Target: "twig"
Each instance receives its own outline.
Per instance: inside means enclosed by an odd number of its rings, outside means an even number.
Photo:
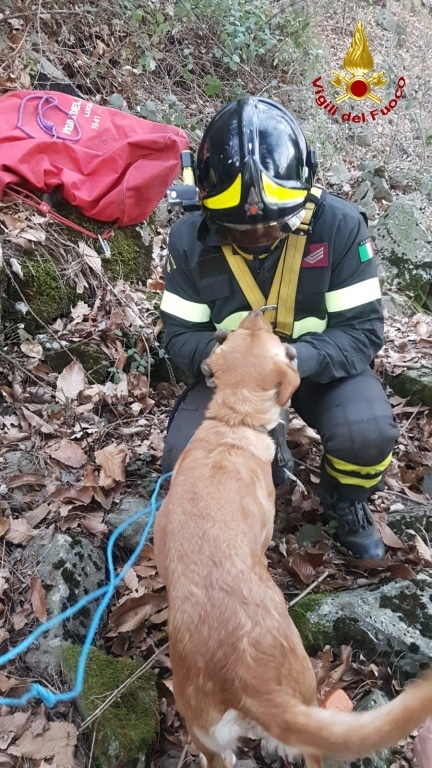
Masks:
[[[167,650],[169,644],[167,643],[158,649],[157,649],[151,658],[146,662],[113,692],[82,724],[79,730],[80,733],[91,724],[96,719],[122,694],[125,689],[150,667],[159,654]]]
[[[190,739],[189,738],[183,748],[180,758],[177,765],[177,768],[181,768],[182,765],[185,760],[188,747],[190,743]]]
[[[421,407],[419,404],[416,409],[413,412],[410,417],[407,421],[403,426],[401,431],[404,432],[406,431],[412,420],[418,413]]]
[[[326,570],[312,583],[299,595],[292,600],[288,603],[288,607],[292,607],[296,603],[308,594],[317,586],[325,580],[330,573]]]
[[[89,760],[89,766],[91,766],[93,761],[93,757],[95,744],[96,736],[96,727],[93,732],[92,739],[91,747],[90,751]]]

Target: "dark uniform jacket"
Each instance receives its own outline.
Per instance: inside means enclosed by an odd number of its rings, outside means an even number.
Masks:
[[[356,207],[348,201],[324,191],[313,217],[312,232],[308,234],[300,270],[295,302],[294,325],[291,340],[295,343],[300,377],[324,383],[343,377],[354,376],[367,368],[382,345],[383,327],[380,293],[372,242],[364,219]],[[165,269],[165,289],[161,305],[161,314],[165,331],[165,349],[175,363],[192,376],[199,375],[201,363],[215,345],[214,334],[218,328],[234,329],[249,310],[250,306],[234,276],[222,251],[218,237],[208,228],[201,212],[184,214],[172,227],[168,247],[169,252]],[[279,244],[266,255],[248,259],[247,264],[264,296],[268,296],[283,244]]]

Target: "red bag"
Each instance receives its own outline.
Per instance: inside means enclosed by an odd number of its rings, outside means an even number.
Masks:
[[[188,147],[187,135],[179,128],[147,120],[62,93],[47,91],[22,91],[8,93],[0,97],[0,198],[9,184],[42,193],[50,192],[59,187],[64,198],[79,209],[85,216],[122,226],[142,222],[151,214],[179,172],[181,151]],[[43,212],[49,212],[49,206],[42,207],[35,205]]]

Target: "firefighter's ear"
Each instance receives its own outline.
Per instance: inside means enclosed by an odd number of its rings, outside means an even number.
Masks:
[[[207,386],[211,388],[215,388],[215,384],[213,376],[213,372],[209,363],[208,358],[201,363],[201,370],[204,375]]]

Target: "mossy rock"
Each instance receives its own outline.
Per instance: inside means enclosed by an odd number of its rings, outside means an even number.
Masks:
[[[16,277],[6,282],[3,312],[4,323],[14,325],[21,322],[27,332],[34,334],[60,317],[67,315],[80,298],[91,305],[100,293],[102,283],[96,274],[95,279],[83,293],[78,294],[73,283],[68,281],[65,264],[68,260],[72,266],[77,258],[75,245],[86,238],[82,233],[50,220],[44,244],[36,243],[31,251],[25,250],[15,244],[7,243],[7,255],[16,259],[22,268],[23,279]],[[108,240],[111,256],[107,258],[96,240],[87,238],[88,245],[95,249],[101,256],[102,272],[111,284],[121,279],[133,283],[141,282],[145,283],[149,274],[155,225],[153,214],[148,221],[139,227],[133,226],[118,228]],[[61,200],[56,206],[56,211],[66,218],[92,232],[100,234],[107,230],[108,224],[84,217],[76,208]],[[64,243],[61,265],[58,256],[58,238],[51,237],[53,233],[60,234]]]
[[[155,232],[155,216],[153,213],[145,224],[138,226],[128,226],[115,229],[112,236],[107,239],[111,253],[110,258],[103,258],[102,262],[104,273],[113,282],[122,279],[129,282],[146,282],[149,275],[152,252],[153,237]],[[64,217],[96,234],[102,234],[109,228],[109,224],[84,217],[77,208],[64,201],[56,205],[56,209]],[[69,228],[68,239],[75,244],[85,237],[79,232]],[[96,244],[96,250],[100,250]]]
[[[96,768],[136,768],[137,764],[148,752],[155,740],[159,726],[158,703],[155,682],[155,675],[152,670],[148,670],[128,685],[119,698],[103,711],[96,722],[93,758]],[[100,706],[102,702],[142,666],[142,661],[111,657],[95,648],[91,648],[86,669],[83,690],[78,700],[78,707],[86,719]],[[64,670],[68,678],[75,680],[76,669],[82,648],[76,645],[66,645],[62,653]]]
[[[78,300],[78,296],[74,288],[63,281],[56,267],[55,263],[46,253],[38,254],[36,247],[33,252],[19,251],[14,247],[15,258],[19,261],[24,278],[13,277],[18,289],[10,279],[6,281],[3,309],[3,316],[5,324],[22,323],[28,333],[33,333],[50,324],[59,317],[66,315]]]
[[[107,378],[108,371],[112,363],[109,359],[104,351],[98,347],[87,342],[72,344],[67,347],[67,352],[65,348],[49,351],[44,353],[44,358],[48,364],[55,372],[60,373],[72,362],[71,356],[80,361],[89,379],[93,383],[104,383]]]
[[[406,370],[396,376],[388,375],[385,377],[395,394],[408,399],[409,403],[413,405],[421,405],[432,409],[432,372],[429,368],[425,369],[419,368],[420,369]]]
[[[321,650],[326,645],[332,644],[332,635],[328,628],[324,623],[317,629],[317,622],[310,619],[308,614],[314,614],[322,602],[328,598],[326,594],[307,595],[300,600],[292,607],[289,610],[290,615],[301,637],[307,653],[312,657]]]

